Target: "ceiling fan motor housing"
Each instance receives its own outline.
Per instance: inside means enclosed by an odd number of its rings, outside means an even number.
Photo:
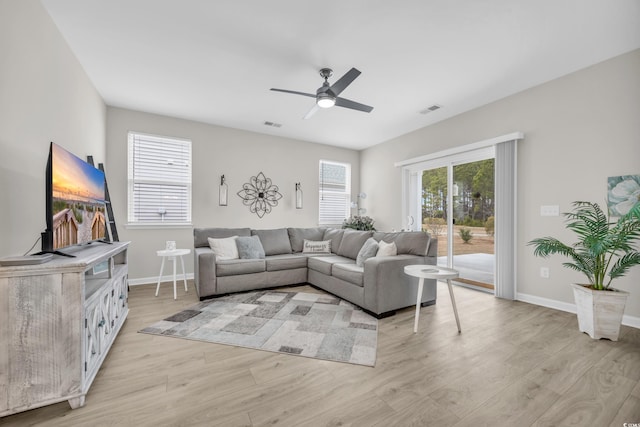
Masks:
[[[330,85],[327,79],[332,76],[332,70],[328,68],[323,68],[320,70],[320,74],[325,80],[320,88],[317,89],[316,94],[316,103],[318,107],[323,108],[329,108],[334,106],[336,101],[336,97],[330,89]]]

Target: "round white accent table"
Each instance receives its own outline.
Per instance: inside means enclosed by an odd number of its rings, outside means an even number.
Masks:
[[[166,258],[173,262],[173,285],[174,299],[177,299],[176,284],[176,258],[180,258],[185,289],[185,293],[188,289],[187,288],[186,274],[185,272],[183,256],[190,253],[190,249],[176,249],[172,250],[160,250],[156,252],[158,256],[162,257],[162,262],[155,295],[157,298],[159,291],[160,285],[162,278],[163,270]]]
[[[424,279],[446,280],[447,283],[459,333],[461,332],[461,328],[454,296],[452,287],[451,280],[459,277],[459,272],[454,269],[431,265],[409,265],[404,267],[405,274],[419,278],[419,285],[417,295],[416,309],[414,327],[414,333],[416,333],[418,328],[419,315],[424,283]]]

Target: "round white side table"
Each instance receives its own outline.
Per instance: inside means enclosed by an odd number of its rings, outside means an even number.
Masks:
[[[166,258],[170,260],[169,261],[173,262],[173,285],[174,299],[177,299],[176,284],[176,262],[178,257],[180,258],[185,289],[185,293],[188,291],[183,256],[190,253],[190,249],[175,249],[173,250],[160,250],[156,252],[158,256],[162,257],[162,262],[155,295],[157,298],[159,291],[160,285],[162,278],[163,270]]]
[[[421,264],[423,265],[409,265],[404,267],[405,274],[419,278],[419,285],[417,295],[416,309],[414,327],[414,333],[416,333],[418,329],[418,325],[420,309],[420,305],[422,297],[424,283],[424,279],[446,280],[447,283],[459,333],[461,333],[461,328],[457,309],[452,287],[451,280],[459,277],[459,272],[453,269],[431,265]]]

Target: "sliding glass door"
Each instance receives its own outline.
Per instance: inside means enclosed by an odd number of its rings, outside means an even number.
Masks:
[[[476,287],[494,290],[494,275],[495,259],[493,226],[494,222],[494,158],[484,160],[452,166],[453,172],[453,236],[452,267],[460,272],[459,282]]]
[[[445,159],[440,159],[415,174],[420,180],[420,202],[418,215],[423,230],[438,238],[438,265],[454,268],[461,273],[457,283],[479,289],[492,292],[494,288],[495,253],[494,248],[495,187],[493,150],[480,150],[482,151]]]

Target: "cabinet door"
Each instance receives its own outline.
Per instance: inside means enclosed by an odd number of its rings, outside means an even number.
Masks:
[[[101,344],[100,344],[102,332],[101,331],[102,313],[100,307],[101,299],[96,299],[89,305],[85,307],[85,316],[84,363],[85,361],[83,375],[85,379],[93,370],[100,358]]]
[[[101,327],[100,331],[101,335],[100,350],[101,354],[109,344],[114,325],[114,315],[115,309],[113,301],[114,290],[113,286],[109,286],[100,297],[101,322],[100,320]]]
[[[100,293],[85,309],[85,372],[84,370],[85,378],[90,376],[98,365],[102,355],[106,350],[110,342],[113,328],[113,314],[115,311],[113,304],[113,286],[109,286],[104,289],[99,291]]]
[[[116,323],[120,322],[122,317],[124,316],[128,302],[128,275],[124,275],[117,279],[115,285],[115,293],[114,298]]]

